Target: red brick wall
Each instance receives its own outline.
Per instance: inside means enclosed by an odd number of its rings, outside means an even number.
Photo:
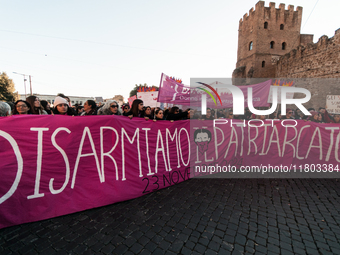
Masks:
[[[304,77],[312,78],[316,77],[321,78],[331,78],[340,77],[340,30],[339,28],[331,39],[326,36],[321,36],[316,44],[310,43],[306,46],[300,46],[280,58],[280,59],[277,63],[276,69],[277,69],[276,77],[306,78]]]

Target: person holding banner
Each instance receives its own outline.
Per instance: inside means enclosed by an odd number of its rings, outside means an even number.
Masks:
[[[155,117],[154,121],[160,120],[164,120],[164,115],[163,110],[159,109],[158,108],[155,112]]]
[[[45,100],[41,100],[40,102],[42,107],[43,107],[44,111],[48,114],[51,114],[52,113],[49,102],[48,102]]]
[[[319,118],[319,112],[313,111],[311,112],[312,116],[309,117],[308,120],[309,121],[317,123],[320,123]]]
[[[227,119],[234,119],[234,115],[232,110],[229,110],[229,111],[227,115]],[[255,119],[255,116],[254,117]]]
[[[95,102],[96,101],[91,100],[87,100],[84,105],[84,110],[82,114],[79,116],[84,116],[97,115],[97,106]]]
[[[21,100],[19,100],[15,102],[15,104],[14,109],[12,115],[21,115],[32,114],[30,107],[30,105],[27,101]]]
[[[123,114],[121,115],[125,116],[128,116],[128,113],[130,109],[130,105],[129,104],[125,104],[124,106],[123,104]]]
[[[11,109],[9,105],[7,103],[0,101],[0,116],[2,117],[9,116],[11,113]]]
[[[128,116],[131,120],[134,117],[138,117],[143,118],[143,105],[144,105],[142,100],[138,99],[135,99],[132,104],[132,106],[129,112],[128,111]],[[149,119],[148,117],[144,117],[147,121]]]
[[[286,115],[285,116],[281,116],[281,119],[294,119],[293,114],[293,110],[289,108],[287,108],[286,111]]]
[[[327,110],[326,111],[327,105],[326,108],[323,108],[324,110],[323,114],[322,112],[323,116],[323,117],[325,121],[325,123],[338,123],[339,125],[340,121],[340,115],[338,114],[334,114],[333,117],[329,114]]]
[[[54,101],[54,105],[53,114],[64,115],[74,116],[74,112],[71,107],[70,108],[68,102],[65,98],[58,96],[57,96]]]
[[[105,105],[98,110],[98,115],[121,115],[121,110],[117,101],[113,100],[109,100],[104,104]]]
[[[334,115],[333,119],[333,123],[335,123],[340,124],[340,115],[339,114],[335,114],[337,115]]]
[[[31,108],[32,114],[43,115],[47,115],[47,113],[41,105],[39,98],[35,96],[30,96],[26,98],[26,101],[30,104]]]
[[[180,120],[181,120],[187,116],[187,111],[183,112],[180,113],[179,107],[175,106],[173,106],[170,111],[166,119],[167,120],[175,121]]]
[[[142,117],[146,117],[150,119],[154,119],[153,114],[152,116],[152,111],[150,106],[147,106],[144,111],[142,115],[144,116]]]
[[[211,110],[210,108],[207,108],[206,113],[206,115],[201,117],[203,118],[201,119],[206,120],[214,120],[214,116],[213,118]]]

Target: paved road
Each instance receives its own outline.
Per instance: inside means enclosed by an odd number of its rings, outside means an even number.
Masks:
[[[193,179],[136,199],[48,220],[11,227],[0,230],[0,254],[180,254],[306,254],[340,254],[340,181],[329,179],[318,180],[314,179],[277,180],[269,179],[211,179],[201,180]]]

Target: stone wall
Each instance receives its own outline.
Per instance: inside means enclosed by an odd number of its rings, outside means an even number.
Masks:
[[[335,33],[334,37],[330,38],[326,36],[320,37],[317,43],[310,43],[306,46],[300,46],[280,58],[276,67],[276,77],[303,78],[316,78],[314,77],[323,78],[331,78],[340,77],[340,28]]]
[[[280,58],[276,67],[276,77],[281,78],[293,78],[297,81],[294,86],[306,88],[310,91],[312,96],[310,101],[304,106],[317,108],[325,105],[327,95],[340,95],[340,28],[335,33],[334,37],[330,38],[326,36],[320,37],[317,43],[310,43],[306,46],[300,46]],[[302,96],[297,94],[297,98]],[[304,79],[297,79],[299,78],[306,78]]]

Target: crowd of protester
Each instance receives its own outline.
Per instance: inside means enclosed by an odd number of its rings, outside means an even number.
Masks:
[[[245,108],[244,115],[234,115],[232,109],[213,109],[207,108],[205,115],[201,115],[199,111],[189,108],[183,111],[177,106],[162,109],[158,107],[153,108],[149,106],[145,106],[142,100],[138,99],[134,100],[130,108],[129,104],[123,104],[121,107],[118,102],[114,100],[109,100],[102,104],[97,104],[92,100],[87,100],[83,106],[77,104],[72,106],[68,97],[62,94],[58,94],[53,103],[53,108],[46,100],[40,100],[35,96],[30,96],[23,100],[19,100],[14,103],[10,102],[0,102],[0,116],[21,115],[31,114],[40,115],[60,115],[81,116],[104,115],[122,115],[131,118],[137,117],[155,121],[164,120],[174,121],[192,119],[211,120],[220,118],[233,119],[243,119],[247,120],[254,119],[297,119],[320,123],[340,123],[340,114],[329,114],[325,107],[320,107],[317,111],[313,108],[308,109],[311,115],[304,115],[300,109],[286,109],[286,114],[282,115],[280,111],[276,111],[268,116],[264,115],[255,115],[250,112],[248,108]]]

